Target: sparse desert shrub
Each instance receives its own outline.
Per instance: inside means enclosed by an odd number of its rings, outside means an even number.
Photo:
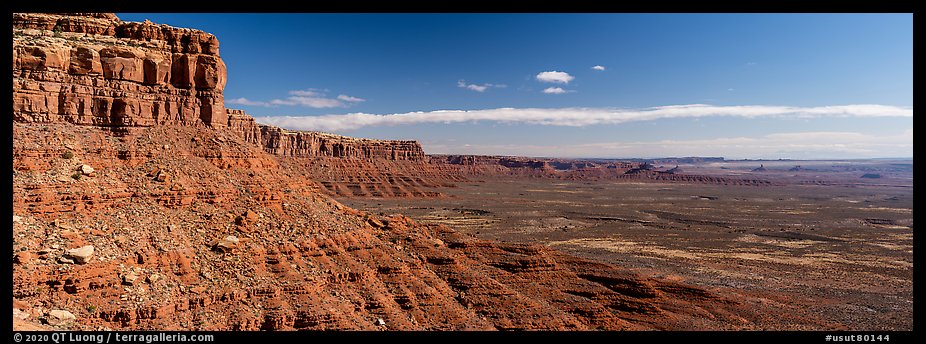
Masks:
[[[77,172],[79,173],[75,173],[71,175],[71,179],[72,178],[76,180],[80,180],[81,176],[81,173]]]
[[[73,158],[74,155],[72,151],[69,150],[62,153],[62,158],[66,159],[70,159]]]

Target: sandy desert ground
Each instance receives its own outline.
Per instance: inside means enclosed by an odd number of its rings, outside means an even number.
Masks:
[[[435,199],[342,199],[348,205],[374,212],[407,214],[426,223],[441,223],[482,238],[511,242],[540,243],[585,257],[630,267],[644,275],[683,281],[704,287],[762,299],[771,308],[790,310],[809,319],[807,324],[794,324],[793,329],[912,330],[913,222],[912,173],[912,166],[894,162],[799,162],[805,171],[788,171],[796,162],[732,162],[682,166],[683,170],[704,174],[757,176],[777,181],[773,187],[655,183],[565,181],[542,179],[500,179],[458,184],[457,188],[441,188],[446,197]],[[862,174],[877,171],[884,176],[878,179],[858,178]],[[761,164],[768,171],[750,172]]]

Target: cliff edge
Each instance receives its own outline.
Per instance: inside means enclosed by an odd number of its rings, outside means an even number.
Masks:
[[[166,124],[225,126],[227,122],[223,93],[226,82],[226,67],[219,55],[219,43],[215,36],[198,30],[176,28],[147,22],[122,22],[114,14],[45,14],[17,13],[13,16],[13,121],[28,122],[65,122],[77,124],[115,127]]]

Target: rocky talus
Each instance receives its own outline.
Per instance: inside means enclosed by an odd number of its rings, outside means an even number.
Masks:
[[[13,295],[22,311],[44,324],[51,324],[51,310],[66,310],[77,317],[71,322],[55,323],[56,328],[267,330],[320,329],[610,329],[751,328],[753,316],[740,304],[712,292],[673,282],[641,277],[619,267],[576,258],[542,246],[483,241],[442,226],[423,225],[399,214],[382,216],[351,209],[318,192],[316,185],[256,146],[248,144],[226,129],[166,126],[138,128],[115,135],[111,130],[97,127],[78,127],[65,123],[14,123],[13,236],[14,240]],[[89,246],[94,249],[78,259],[76,251]],[[89,165],[94,171],[85,174],[79,169]]]

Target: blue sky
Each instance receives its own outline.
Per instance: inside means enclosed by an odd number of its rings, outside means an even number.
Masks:
[[[319,130],[360,137],[421,140],[426,152],[576,157],[650,157],[700,155],[734,158],[833,158],[912,157],[912,31],[911,14],[162,14],[120,13],[122,20],[154,22],[199,29],[215,34],[221,42],[220,53],[227,66],[226,107],[244,109],[262,122],[300,130]]]

